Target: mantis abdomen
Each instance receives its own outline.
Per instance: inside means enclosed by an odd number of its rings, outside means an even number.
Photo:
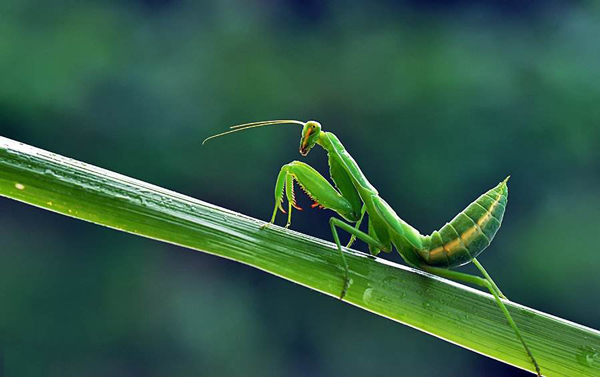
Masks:
[[[482,195],[454,218],[439,230],[426,237],[424,244],[430,246],[424,250],[418,252],[428,265],[446,268],[454,268],[468,263],[478,256],[491,242],[501,225],[508,197],[507,179]]]

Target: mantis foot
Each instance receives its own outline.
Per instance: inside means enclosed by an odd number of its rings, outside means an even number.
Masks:
[[[350,281],[347,275],[345,275],[344,280],[344,285],[341,294],[339,298],[341,300],[343,300],[347,293],[347,291],[350,285]]]
[[[352,236],[348,243],[345,247],[348,248],[350,248],[353,244],[355,242],[356,238],[353,234]]]
[[[265,225],[260,226],[260,230],[263,230],[269,228],[273,223],[274,222],[269,222],[267,223],[263,224]]]

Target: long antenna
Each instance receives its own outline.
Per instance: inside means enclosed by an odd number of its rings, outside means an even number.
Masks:
[[[244,128],[249,126],[262,125],[272,124],[289,123],[293,123],[302,125],[306,124],[303,122],[295,120],[269,120],[267,121],[261,121],[248,123],[237,125],[232,126],[229,128],[233,129]]]
[[[271,120],[265,121],[254,122],[237,125],[231,127],[230,126],[231,130],[214,135],[207,138],[201,143],[204,145],[208,140],[229,134],[240,131],[246,130],[252,128],[274,125],[285,124],[298,124],[303,126],[306,123],[296,120]]]

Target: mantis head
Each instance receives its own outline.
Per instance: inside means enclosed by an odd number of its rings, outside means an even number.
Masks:
[[[302,135],[300,143],[299,151],[301,155],[306,156],[309,152],[317,143],[319,139],[321,130],[321,126],[318,122],[314,121],[308,121],[303,125]]]

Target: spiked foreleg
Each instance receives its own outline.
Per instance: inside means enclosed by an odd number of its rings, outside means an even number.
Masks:
[[[262,226],[261,228],[265,228],[274,223],[277,213],[278,209],[285,213],[285,211],[282,206],[284,190],[285,185],[287,176],[287,170],[285,169],[286,165],[284,165],[280,171],[277,178],[275,189],[275,205],[272,216],[270,222]]]
[[[290,226],[292,207],[300,209],[295,202],[293,187],[293,183],[295,180],[311,199],[320,206],[334,211],[348,221],[355,222],[360,218],[361,210],[360,206],[354,205],[334,188],[322,175],[309,165],[298,161],[294,161],[283,166],[278,176],[275,188],[275,206],[270,223],[274,223],[278,208],[285,213],[282,206],[283,196],[285,191],[288,202],[288,221],[286,226]]]

